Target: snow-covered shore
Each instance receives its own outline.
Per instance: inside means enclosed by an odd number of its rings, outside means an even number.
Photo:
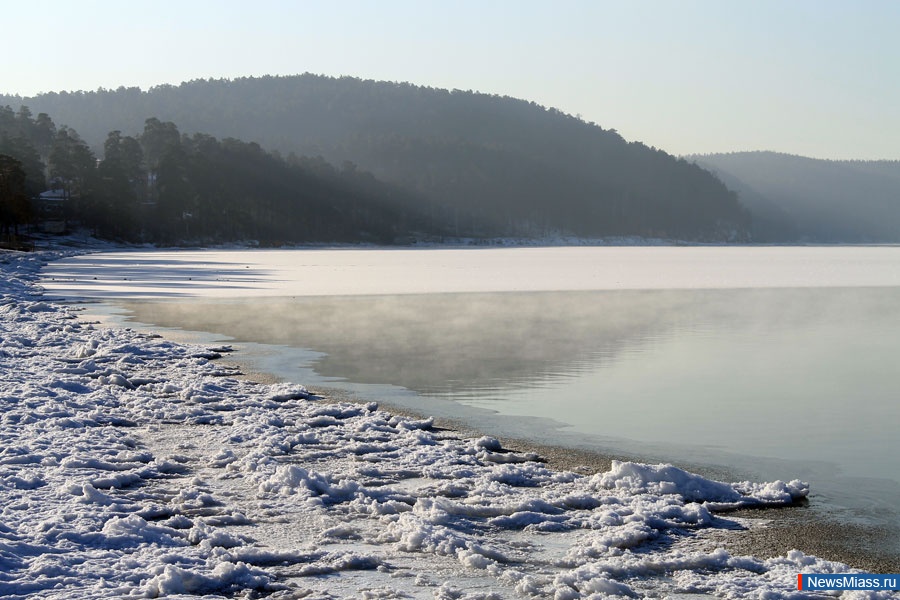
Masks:
[[[615,462],[608,472],[587,475],[549,470],[534,455],[507,452],[493,438],[463,439],[432,426],[432,420],[394,416],[371,404],[331,403],[294,384],[261,385],[237,378],[235,371],[214,361],[225,349],[182,345],[131,330],[94,327],[79,320],[72,308],[45,301],[35,282],[41,264],[59,255],[0,253],[0,598],[208,597],[337,598],[600,598],[610,596],[672,597],[678,594],[707,594],[717,597],[808,597],[796,591],[796,573],[850,572],[848,566],[793,552],[773,560],[731,555],[717,547],[717,537],[736,534],[743,523],[722,511],[738,507],[787,505],[806,496],[808,489],[802,482],[718,483],[670,466]],[[890,593],[845,592],[844,597],[888,598]]]

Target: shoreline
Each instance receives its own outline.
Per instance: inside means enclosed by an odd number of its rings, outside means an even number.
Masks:
[[[60,600],[73,594],[101,598],[179,594],[237,597],[285,593],[289,597],[399,597],[498,600],[526,597],[590,598],[599,593],[645,597],[761,597],[794,593],[797,572],[843,573],[849,566],[795,551],[771,559],[730,553],[720,547],[746,521],[733,508],[789,506],[809,491],[800,481],[722,483],[671,466],[611,462],[604,472],[596,456],[550,447],[533,449],[552,462],[538,462],[523,440],[466,437],[454,423],[394,414],[372,402],[336,395],[321,400],[301,385],[268,381],[254,372],[240,377],[213,346],[172,342],[167,337],[123,327],[94,327],[72,309],[46,298],[36,282],[41,263],[53,255],[0,257],[0,361],[0,535],[7,567],[0,594],[18,600],[34,594]],[[572,461],[585,462],[594,475],[562,470]]]
[[[763,558],[774,558],[794,549],[829,560],[844,563],[867,572],[891,574],[900,572],[900,554],[886,556],[859,545],[868,539],[870,548],[877,543],[873,541],[880,530],[874,526],[864,526],[812,518],[804,514],[808,507],[800,505],[766,509],[742,509],[720,513],[725,517],[737,517],[748,521],[748,528],[737,535],[723,536],[721,540],[723,549],[734,554],[747,554]],[[588,450],[542,444],[526,439],[497,436],[504,448],[517,452],[538,454],[553,470],[565,470],[587,475],[608,470],[614,460],[627,461],[636,459],[627,455],[609,455]],[[462,437],[476,437],[492,433],[474,429],[464,423],[450,419],[435,419],[436,425],[455,431]],[[414,418],[421,418],[429,416],[384,403],[385,410]],[[707,472],[682,465],[683,468],[709,476]]]
[[[747,509],[725,512],[722,516],[739,518],[746,522],[747,530],[720,537],[721,546],[730,553],[747,554],[764,558],[774,558],[794,549],[829,560],[841,562],[870,573],[900,573],[900,554],[888,555],[872,550],[877,544],[876,536],[879,532],[878,527],[858,525],[811,517],[808,506],[798,505],[761,510]],[[613,455],[589,450],[543,444],[523,438],[500,436],[493,436],[501,442],[504,449],[512,452],[537,454],[549,468],[559,471],[570,471],[584,475],[588,475],[609,470],[613,460],[627,461],[635,459],[625,454]],[[435,427],[449,431],[462,438],[476,438],[494,434],[473,427],[465,422],[444,417],[434,418]],[[235,354],[219,361],[239,369],[245,379],[261,384],[287,383],[284,379],[271,373],[256,371],[244,371]],[[328,402],[348,402],[363,404],[369,401],[337,387],[310,388],[311,393],[319,393]],[[430,418],[430,415],[386,402],[379,401],[380,407],[390,413],[415,419]]]

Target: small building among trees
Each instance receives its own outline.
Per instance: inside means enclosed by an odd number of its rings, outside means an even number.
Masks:
[[[60,186],[49,189],[43,192],[34,200],[37,229],[44,233],[59,234],[64,233],[68,228],[69,196],[64,187]]]

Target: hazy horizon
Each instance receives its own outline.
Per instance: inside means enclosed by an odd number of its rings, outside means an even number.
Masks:
[[[253,4],[200,0],[188,3],[135,1],[124,5],[103,0],[77,4],[48,0],[5,7],[6,22],[24,24],[9,29],[8,44],[25,50],[26,60],[5,64],[0,93],[29,97],[44,92],[149,87],[198,79],[318,73],[512,96],[559,109],[675,155],[764,150],[828,159],[900,159],[899,80],[884,75],[900,68],[900,43],[893,34],[900,21],[900,3],[876,0],[853,4],[836,1],[760,2],[745,5],[699,0],[684,3],[595,1],[437,4],[401,1],[379,3],[356,0],[339,5],[262,0]],[[32,26],[40,18],[40,44]]]

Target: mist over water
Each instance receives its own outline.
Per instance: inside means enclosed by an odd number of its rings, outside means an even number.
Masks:
[[[316,371],[325,376],[347,378],[359,383],[399,385],[421,393],[451,395],[458,391],[508,386],[527,387],[553,377],[566,377],[611,359],[626,344],[658,328],[669,327],[654,293],[539,292],[529,293],[438,294],[382,296],[274,298],[237,301],[170,303],[125,303],[137,320],[175,327],[189,324],[191,329],[222,332],[237,340],[313,348],[325,355],[316,361]]]
[[[779,459],[828,461],[847,475],[900,479],[900,466],[891,452],[900,413],[893,396],[899,382],[893,367],[900,343],[885,331],[900,330],[900,291],[890,288],[684,290],[400,295],[390,296],[275,298],[246,301],[126,303],[138,321],[223,334],[235,340],[310,349],[320,354],[311,365],[321,377],[363,384],[390,385],[506,414],[543,417],[565,423],[570,430],[584,434],[697,447],[692,460],[707,452],[750,454]]]
[[[348,388],[366,399],[386,401],[414,410],[456,418],[495,435],[508,435],[689,466],[724,467],[749,479],[809,479],[816,510],[836,510],[839,519],[896,528],[896,499],[900,493],[900,409],[895,357],[900,356],[899,248],[678,249],[592,249],[444,253],[438,252],[286,252],[277,259],[305,272],[304,284],[313,295],[268,296],[204,298],[200,295],[162,302],[142,300],[120,303],[136,322],[218,334],[236,342],[239,361],[304,384]],[[240,259],[215,262],[214,272],[257,283],[258,269],[239,267]],[[596,274],[615,273],[618,289],[578,289]],[[506,263],[526,255],[534,279],[513,288],[528,265]],[[191,257],[192,285],[199,285],[201,258]],[[558,287],[568,279],[576,290],[540,290],[541,282]],[[358,271],[366,294],[348,295]],[[178,269],[164,271],[178,293]],[[760,286],[767,270],[778,287]],[[664,290],[652,288],[655,271]],[[79,277],[64,264],[59,271]],[[890,534],[884,544],[897,546]],[[385,293],[377,294],[379,277]],[[131,266],[128,277],[140,276]]]

